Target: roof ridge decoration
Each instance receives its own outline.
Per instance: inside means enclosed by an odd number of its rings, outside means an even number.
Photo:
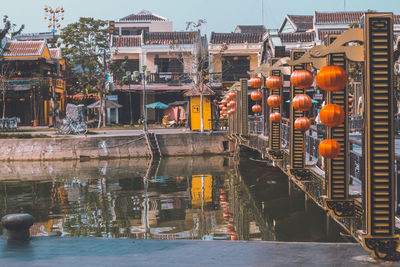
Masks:
[[[225,44],[244,43],[258,43],[262,42],[263,34],[264,33],[232,33],[218,33],[212,32],[211,34],[210,43],[214,44],[227,43]]]
[[[154,13],[147,10],[142,9],[142,10],[124,17],[119,20],[122,21],[168,21],[168,19],[159,15]]]
[[[47,40],[43,40],[25,41],[9,40],[6,44],[3,55],[6,57],[19,56],[41,56],[44,50],[46,46],[47,48]]]

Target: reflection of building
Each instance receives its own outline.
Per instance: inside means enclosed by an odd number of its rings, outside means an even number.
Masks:
[[[191,192],[191,202],[192,208],[199,208],[202,206],[204,206],[209,203],[212,202],[212,187],[213,183],[212,176],[210,175],[193,175],[192,177]]]
[[[112,23],[114,30],[111,37],[111,59],[115,61],[126,62],[127,69],[125,70],[132,72],[140,70],[140,66],[146,65],[150,75],[147,79],[146,88],[146,103],[162,102],[167,104],[176,101],[180,101],[184,100],[183,93],[192,88],[192,82],[190,73],[193,71],[193,65],[196,57],[205,46],[206,39],[197,31],[184,32],[172,31],[172,22],[165,18],[147,11],[140,11],[140,12],[132,14]],[[124,84],[120,83],[121,78],[114,74],[113,80],[116,92],[119,96],[119,102],[123,105],[121,117],[121,122],[129,122],[129,91],[132,92],[132,101],[134,109],[134,121],[137,121],[142,111],[142,94],[143,87],[142,83],[134,80],[128,81]],[[154,109],[148,109],[148,121],[161,121],[161,114],[157,114]]]
[[[48,41],[52,41],[53,35],[38,34],[18,35],[16,39],[10,40],[5,44],[3,55],[5,60],[2,64],[0,75],[7,81],[5,96],[6,104],[5,118],[15,116],[21,118],[21,124],[26,125],[36,124],[43,125],[51,124],[52,112],[51,98],[55,98],[57,110],[64,110],[66,84],[64,78],[68,77],[70,70],[69,65],[62,57],[60,48],[50,48]],[[0,116],[3,110],[0,109]]]

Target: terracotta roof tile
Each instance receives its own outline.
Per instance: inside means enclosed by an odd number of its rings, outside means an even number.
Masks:
[[[5,50],[3,55],[6,56],[40,56],[46,44],[46,41],[42,40],[40,41],[13,41],[6,44]]]
[[[61,49],[59,48],[49,48],[49,50],[51,58],[57,59],[61,59]]]
[[[262,25],[238,25],[235,30],[235,32],[240,33],[264,33],[266,32],[266,28]]]
[[[360,19],[365,12],[315,12],[316,24],[348,24],[357,23],[361,20]]]
[[[263,33],[218,33],[212,32],[211,34],[210,43],[217,44],[228,43],[226,44],[243,43],[258,43],[262,42]]]
[[[144,38],[144,44],[149,45],[160,45],[181,44],[193,44],[197,42],[198,40],[199,32],[195,31],[197,32],[149,32],[145,33]]]
[[[280,33],[279,35],[283,43],[288,43],[307,42],[314,42],[315,38],[315,33],[313,32],[297,32],[293,33]]]
[[[143,10],[138,12],[127,16],[120,19],[120,21],[167,21],[167,19],[165,18],[150,12],[145,10]]]
[[[313,29],[313,16],[305,15],[287,15],[287,16],[295,25],[297,29],[297,31],[306,31],[312,29]]]
[[[326,43],[327,42],[327,38],[329,34],[335,35],[339,35],[343,33],[346,30],[342,29],[344,30],[318,30],[318,34],[319,40],[320,40]]]
[[[140,47],[141,45],[141,36],[113,36],[112,42],[112,46],[115,47]]]

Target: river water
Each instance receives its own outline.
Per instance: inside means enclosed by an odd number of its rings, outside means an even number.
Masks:
[[[178,239],[296,241],[329,242],[347,242],[344,231],[310,200],[305,200],[304,193],[288,182],[287,176],[278,169],[252,159],[250,154],[242,154],[239,165],[231,158],[221,156],[201,157],[166,158],[151,167],[147,159],[128,159],[110,160],[31,162],[0,163],[0,215],[22,212],[26,212],[34,215],[35,223],[31,230],[32,236],[56,236],[79,237]]]

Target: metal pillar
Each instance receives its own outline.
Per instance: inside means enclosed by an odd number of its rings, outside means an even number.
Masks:
[[[298,111],[293,109],[293,98],[297,95],[305,93],[305,89],[296,88],[291,84],[290,101],[290,164],[291,167],[290,172],[297,179],[302,180],[306,179],[309,173],[305,168],[305,153],[304,149],[305,139],[305,133],[294,128],[294,121],[298,118],[306,116],[304,111]],[[299,59],[305,54],[306,50],[291,50],[291,60],[294,61]],[[291,67],[292,71],[305,69],[305,64],[299,64]]]
[[[399,236],[395,235],[394,196],[395,163],[394,158],[394,105],[393,74],[394,70],[393,59],[393,13],[367,13],[364,18],[365,74],[364,112],[365,124],[365,186],[366,232],[362,237],[363,246],[372,253],[374,257],[385,260],[400,260],[400,254],[396,251],[399,244]]]
[[[339,90],[334,92],[327,92],[327,104],[336,104],[342,107],[345,115],[345,119],[343,123],[336,127],[327,127],[327,139],[335,139],[340,145],[340,154],[335,158],[331,159],[327,159],[327,170],[325,175],[328,180],[327,193],[327,197],[324,201],[325,206],[334,217],[339,218],[347,218],[355,216],[354,200],[349,200],[348,196],[349,188],[349,142],[348,95],[348,87],[346,86],[343,90]],[[328,65],[332,65],[339,66],[346,70],[347,68],[347,62],[345,53],[334,53],[329,55],[328,60]],[[338,37],[333,35],[332,35],[328,37],[328,43],[329,45]]]

